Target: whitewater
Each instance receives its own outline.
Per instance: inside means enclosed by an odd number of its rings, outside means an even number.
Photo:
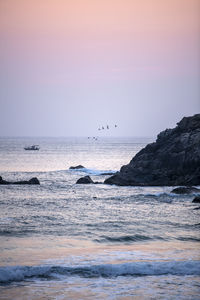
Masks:
[[[85,138],[6,138],[0,138],[0,175],[6,180],[27,180],[35,176],[41,181],[39,186],[21,186],[14,185],[0,186],[0,299],[118,299],[200,299],[200,238],[199,205],[191,202],[196,194],[178,195],[171,193],[172,187],[121,187],[104,185],[103,181],[110,175],[101,175],[119,170],[121,166],[128,163],[137,152],[154,139],[148,138],[105,138],[101,137],[96,140]],[[87,175],[103,184],[91,185],[75,185],[77,179]],[[25,151],[23,147],[38,143],[40,151]],[[81,165],[86,168],[79,170],[69,170],[70,166]]]

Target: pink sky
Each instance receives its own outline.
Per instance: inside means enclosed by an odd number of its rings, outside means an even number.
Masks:
[[[195,83],[200,74],[200,0],[33,0],[0,0],[0,35],[1,43],[0,60],[2,68],[3,85],[17,88],[23,95],[23,85],[26,85],[26,97],[35,88],[38,92],[37,97],[46,90],[49,97],[49,89],[57,90],[61,87],[66,89],[63,95],[70,94],[68,101],[74,102],[75,97],[71,88],[77,88],[104,87],[110,85],[114,91],[109,92],[110,99],[115,96],[115,86],[122,85],[126,91],[130,85],[143,85],[152,80],[160,85],[160,80],[166,80],[166,85],[169,85],[169,80],[183,80],[183,84],[188,80],[193,85],[189,87],[188,96],[191,88],[196,89],[193,101],[192,112],[197,109],[197,99],[199,91]],[[126,95],[128,104],[134,96],[131,91]],[[88,94],[88,98],[92,97],[96,101],[95,95]],[[12,96],[7,94],[8,102]],[[175,95],[179,92],[175,90]]]

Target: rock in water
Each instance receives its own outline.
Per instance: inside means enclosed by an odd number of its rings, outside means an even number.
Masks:
[[[179,187],[174,189],[170,192],[172,193],[179,194],[184,194],[199,193],[200,191],[200,189],[193,187]]]
[[[84,166],[80,165],[76,166],[72,166],[68,169],[73,169],[71,170],[76,169],[81,169],[86,168]]]
[[[197,114],[191,117],[184,117],[177,125],[174,129],[167,129],[158,135],[156,142],[149,144],[135,155],[128,165],[123,166],[115,175],[105,180],[104,183],[109,184],[114,184],[124,186],[175,186],[179,185],[182,186],[200,185],[200,114]]]
[[[200,196],[196,196],[193,200],[192,202],[195,203],[200,203]]]
[[[13,184],[18,184],[25,185],[23,184],[28,185],[38,185],[40,184],[39,180],[35,177],[30,179],[31,180],[26,181],[22,181],[12,182],[4,180],[3,180],[1,176],[0,177],[0,184],[4,185]]]
[[[9,182],[4,180],[3,179],[1,175],[0,177],[0,184],[5,184],[3,185],[8,184],[9,184]]]
[[[76,183],[77,184],[92,184],[90,183],[94,184],[93,180],[89,177],[91,176],[86,176],[79,178]]]
[[[39,180],[35,177],[32,178],[28,181],[30,185],[31,184],[40,184]]]

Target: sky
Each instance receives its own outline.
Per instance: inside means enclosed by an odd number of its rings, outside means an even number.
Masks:
[[[164,129],[173,127],[184,116],[189,116],[200,112],[200,0],[0,0],[0,136],[88,136],[92,135],[123,136],[154,136]],[[98,131],[98,127],[107,125],[111,126],[109,130]],[[114,129],[114,123],[119,126]]]

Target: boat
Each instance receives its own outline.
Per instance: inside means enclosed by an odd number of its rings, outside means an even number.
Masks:
[[[24,147],[24,150],[39,150],[39,148],[40,150],[39,145],[31,145],[33,146]]]

